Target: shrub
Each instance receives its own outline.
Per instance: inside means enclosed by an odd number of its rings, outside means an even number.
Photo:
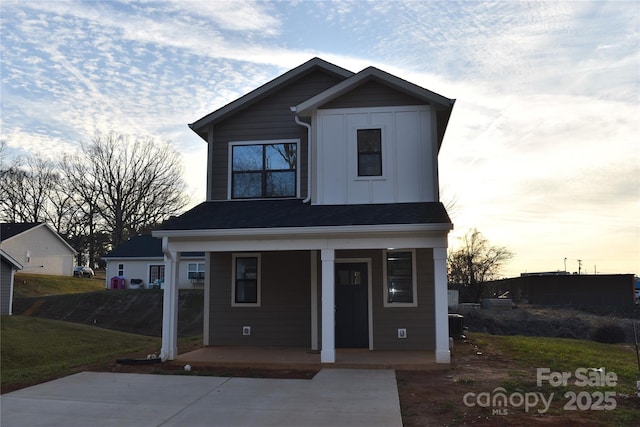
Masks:
[[[619,326],[610,322],[609,324],[602,325],[595,328],[592,332],[591,336],[592,340],[602,343],[612,344],[617,343],[621,343],[625,342],[625,333],[623,329]]]

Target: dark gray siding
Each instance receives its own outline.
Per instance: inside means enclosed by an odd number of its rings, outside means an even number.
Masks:
[[[371,270],[373,325],[373,350],[434,350],[435,344],[433,254],[431,249],[416,249],[418,307],[384,307],[383,302],[384,295],[383,250],[336,251],[336,258],[371,258]],[[397,339],[397,328],[407,328],[407,339]],[[321,314],[321,276],[318,280],[318,309]],[[319,337],[321,337],[321,315],[319,315]],[[321,275],[321,263],[318,259],[319,275]]]
[[[5,258],[0,258],[0,315],[7,315],[10,313],[11,301],[11,274],[13,266],[4,259]]]
[[[365,83],[344,95],[322,106],[321,109],[355,108],[393,106],[414,105],[422,105],[426,103],[375,81],[370,81]]]
[[[210,345],[274,346],[311,347],[310,294],[310,257],[308,251],[290,251],[288,252],[265,252],[261,254],[261,307],[231,307],[232,277],[232,253],[212,253],[210,305]],[[251,326],[251,336],[242,336],[242,326]]]
[[[341,79],[320,71],[316,71],[294,82],[268,97],[250,106],[215,126],[213,132],[213,159],[209,159],[208,165],[213,168],[210,175],[212,192],[212,200],[227,200],[228,184],[228,141],[243,141],[285,139],[291,138],[300,139],[301,143],[301,151],[299,155],[301,196],[306,198],[307,176],[307,129],[295,123],[294,119],[295,115],[291,112],[290,108],[336,84]]]
[[[373,307],[374,329],[373,333],[374,349],[379,350],[433,350],[435,345],[434,296],[433,259],[432,249],[416,249],[417,287],[418,307],[384,307],[383,302],[384,293],[382,279],[382,252],[380,252],[378,264],[379,268],[377,276],[381,279],[373,282]],[[398,328],[407,328],[407,339],[397,339]]]

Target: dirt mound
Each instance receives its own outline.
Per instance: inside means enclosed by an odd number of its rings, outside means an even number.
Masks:
[[[24,315],[91,325],[119,331],[161,337],[162,326],[163,290],[115,290],[85,293],[14,299],[13,312],[17,315]],[[179,295],[178,334],[181,337],[202,335],[204,298],[202,290],[181,290]]]
[[[632,322],[636,322],[636,327],[640,333],[640,309],[631,310],[621,313],[613,309],[609,310],[602,308],[596,310],[559,307],[522,306],[515,309],[502,311],[481,309],[472,309],[466,308],[458,312],[464,316],[464,325],[472,332],[483,332],[495,335],[516,335],[584,339],[598,340],[597,336],[603,330],[620,329],[624,335],[619,342],[634,343]]]

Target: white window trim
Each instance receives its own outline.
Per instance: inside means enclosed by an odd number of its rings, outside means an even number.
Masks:
[[[232,266],[231,307],[261,307],[261,253],[233,253],[232,256]],[[252,257],[257,258],[257,303],[238,303],[235,301],[236,289],[236,258],[250,258]]]
[[[227,200],[249,200],[278,199],[299,198],[301,193],[300,180],[300,160],[301,156],[300,145],[300,139],[278,139],[274,140],[264,140],[242,141],[229,141],[228,158],[228,177]],[[248,198],[236,199],[232,198],[233,165],[233,147],[243,145],[258,145],[281,144],[285,143],[292,143],[296,144],[296,150],[297,154],[296,163],[296,192],[295,196],[291,196],[279,198],[278,197],[262,198],[264,197],[254,199]]]
[[[382,181],[387,180],[389,175],[388,150],[387,125],[377,124],[363,124],[361,125],[353,126],[351,131],[354,139],[351,149],[354,162],[350,166],[352,169],[352,179],[355,181]],[[381,129],[381,159],[382,175],[376,176],[362,176],[358,175],[358,162],[359,158],[357,132],[359,130],[366,130],[369,129]]]
[[[416,249],[403,249],[395,248],[393,249],[388,249],[383,251],[383,307],[418,307],[417,284],[417,272]],[[412,256],[412,284],[413,302],[409,303],[392,302],[388,302],[388,291],[387,268],[387,254],[396,252],[411,252]]]
[[[187,265],[187,278],[190,280],[199,280],[188,277],[190,273],[203,273],[203,277],[204,276],[205,270],[205,263],[203,262],[188,262]],[[195,264],[195,270],[191,270],[190,267]]]

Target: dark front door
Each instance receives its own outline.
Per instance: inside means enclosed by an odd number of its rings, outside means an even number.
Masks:
[[[336,263],[335,268],[336,275],[335,282],[335,342],[336,348],[369,348],[368,335],[368,271],[366,263]]]

